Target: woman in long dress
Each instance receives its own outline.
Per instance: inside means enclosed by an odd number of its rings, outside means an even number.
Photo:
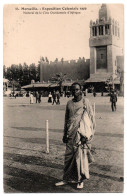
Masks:
[[[52,96],[51,91],[48,96],[48,103],[52,103]]]
[[[33,104],[33,93],[31,91],[30,96],[30,104]]]

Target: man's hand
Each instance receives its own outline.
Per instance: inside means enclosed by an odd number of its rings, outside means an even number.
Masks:
[[[68,139],[66,135],[64,135],[63,138],[63,143],[67,143],[68,141]]]
[[[85,144],[88,140],[87,137],[81,137],[81,144]]]

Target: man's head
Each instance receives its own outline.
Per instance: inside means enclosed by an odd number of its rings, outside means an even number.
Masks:
[[[79,97],[80,94],[81,96],[81,90],[82,88],[80,84],[75,82],[76,83],[73,83],[71,87],[72,87],[72,94],[75,98]]]

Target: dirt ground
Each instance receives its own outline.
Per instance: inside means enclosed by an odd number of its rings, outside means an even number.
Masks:
[[[9,193],[121,193],[124,189],[123,175],[124,165],[124,130],[123,97],[119,97],[118,99],[116,112],[112,112],[108,96],[101,97],[99,93],[95,98],[90,94],[87,95],[93,106],[94,102],[96,106],[96,122],[97,124],[96,131],[92,146],[96,154],[94,154],[95,161],[96,162],[90,165],[90,179],[84,182],[84,188],[81,190],[77,190],[76,184],[70,184],[59,187],[55,187],[55,183],[62,180],[65,146],[62,142],[63,130],[64,124],[65,106],[69,98],[61,98],[61,105],[51,105],[51,103],[47,103],[47,98],[42,98],[42,102],[39,104],[29,104],[29,98],[10,98],[4,97],[4,192]],[[45,126],[45,122],[47,119],[49,123],[50,152],[46,155]]]

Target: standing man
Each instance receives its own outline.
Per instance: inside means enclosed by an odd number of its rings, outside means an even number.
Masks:
[[[117,96],[116,94],[113,89],[112,92],[110,96],[110,100],[111,104],[112,112],[116,111],[116,108]]]
[[[64,164],[64,168],[63,181],[57,183],[54,185],[59,186],[64,185],[68,183],[77,183],[77,188],[81,189],[82,187],[83,189],[83,183],[84,179],[89,179],[89,165],[88,156],[87,158],[88,150],[90,153],[90,141],[94,134],[95,126],[95,120],[92,107],[88,99],[82,97],[81,86],[79,83],[73,83],[72,86],[72,94],[74,97],[73,99],[68,101],[66,108],[64,129],[63,142],[66,143],[65,159]],[[84,119],[83,115],[86,111],[87,115],[88,119],[89,117],[89,122],[91,122],[91,127],[93,131],[91,136],[89,138],[80,134],[79,130],[79,126],[82,118],[83,119]]]
[[[93,96],[96,97],[96,93],[94,89],[93,94]]]
[[[54,89],[52,96],[53,100],[52,106],[53,105],[54,105],[55,102],[56,104],[56,93]]]
[[[39,103],[39,94],[37,90],[36,95],[36,103]]]
[[[101,96],[103,96],[103,89],[101,92]]]
[[[60,92],[58,90],[56,93],[57,100],[57,104],[61,105],[60,104]]]
[[[41,103],[41,91],[39,91],[39,103]]]

